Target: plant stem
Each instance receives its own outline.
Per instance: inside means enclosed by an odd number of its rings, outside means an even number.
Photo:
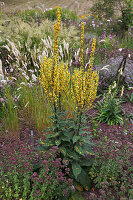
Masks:
[[[55,120],[56,129],[55,132],[58,132],[58,126],[57,128],[58,123],[57,110],[55,102],[54,103],[54,108]]]
[[[78,112],[78,124],[77,135],[79,135],[80,127],[81,126],[82,114],[83,114],[81,110]]]

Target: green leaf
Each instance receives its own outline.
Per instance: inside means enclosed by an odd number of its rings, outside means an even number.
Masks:
[[[73,164],[72,162],[72,170],[75,177],[77,180],[77,178],[81,172],[82,169],[78,163],[74,162]]]
[[[61,140],[56,140],[55,143],[58,147],[61,143]]]
[[[88,126],[81,128],[81,130],[88,129],[89,129],[89,126]]]
[[[46,140],[46,141],[39,143],[45,147],[48,147],[56,145],[55,144],[55,143],[49,140]]]
[[[72,135],[73,136],[71,132],[66,130],[65,131],[64,130],[62,134],[66,135],[65,136],[70,138],[71,139],[72,139]]]
[[[41,152],[41,151],[45,153],[46,152],[48,151],[50,147],[40,146],[36,146],[35,148],[36,150]]]
[[[81,165],[79,166],[84,166],[88,167],[92,166],[93,162],[94,164],[94,159],[90,158],[92,159],[86,159],[88,158],[84,159],[80,159],[79,164]]]
[[[77,178],[77,180],[84,188],[89,187],[90,189],[91,185],[91,181],[89,177],[89,174],[87,173],[86,172],[82,167],[81,169],[83,170],[81,172]]]
[[[75,147],[76,152],[77,152],[81,155],[85,156],[86,154],[93,155],[94,155],[94,154],[90,147],[88,146],[83,145],[85,146],[81,145],[83,146],[81,146],[77,145]]]
[[[70,151],[67,147],[66,151],[66,155],[70,158],[74,160],[77,160],[78,162],[79,158],[79,157],[77,153],[73,151]]]
[[[65,156],[66,156],[66,149],[67,148],[63,147],[58,148],[60,149],[61,153]]]
[[[82,145],[83,151],[84,149],[85,154],[94,155],[95,155],[90,146],[86,145],[84,145],[83,147]]]
[[[76,134],[73,138],[73,144],[77,142],[80,138],[80,136],[76,136]]]
[[[70,138],[65,136],[61,136],[60,139],[64,141],[70,142]]]
[[[80,141],[89,145],[91,146],[95,145],[90,141],[90,138],[93,136],[85,136],[87,137],[82,137]]]
[[[57,131],[56,133],[47,135],[47,137],[48,139],[57,137],[58,135],[59,137],[59,133]]]
[[[87,130],[80,130],[79,135],[82,135],[88,133],[86,134],[92,133],[87,131]]]
[[[84,156],[85,154],[85,153],[82,147],[78,145],[74,145],[76,146],[74,147],[77,153]]]

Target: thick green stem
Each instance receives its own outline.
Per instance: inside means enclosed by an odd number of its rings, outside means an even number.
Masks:
[[[59,112],[61,112],[61,94],[59,92]]]
[[[57,128],[58,123],[57,110],[55,102],[54,103],[54,108],[55,120],[56,129],[55,132],[58,132],[58,126]]]
[[[81,126],[82,114],[83,114],[81,110],[78,114],[78,124],[77,135],[79,135],[80,128]]]

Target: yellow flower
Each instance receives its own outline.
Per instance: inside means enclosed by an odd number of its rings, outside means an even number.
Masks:
[[[81,16],[82,19],[86,18],[84,17],[86,16]]]
[[[81,37],[80,50],[80,63],[83,68],[84,63],[83,60],[83,51],[84,37],[84,22],[81,22]]]

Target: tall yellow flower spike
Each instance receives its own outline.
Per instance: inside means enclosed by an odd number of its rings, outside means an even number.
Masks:
[[[80,57],[81,67],[80,69],[76,69],[75,68],[74,73],[72,76],[72,84],[71,91],[72,97],[77,109],[80,108],[82,111],[86,105],[89,109],[92,104],[92,103],[96,96],[99,79],[99,77],[97,71],[93,71],[92,73],[92,68],[94,60],[94,56],[96,43],[96,39],[94,37],[93,40],[91,49],[90,62],[89,69],[88,71],[84,71],[83,66],[83,49],[84,31],[84,22],[82,22],[81,25],[81,42]]]
[[[74,72],[74,74],[72,76],[72,85],[71,92],[73,100],[76,105],[76,107],[81,109],[82,111],[86,105],[89,109],[92,104],[93,100],[95,99],[98,85],[99,78],[96,70],[91,73],[91,77],[89,71],[87,71],[83,73],[83,70],[79,69],[75,69]]]
[[[91,48],[90,61],[89,70],[91,71],[93,66],[94,60],[94,56],[96,43],[96,39],[94,37],[93,39]]]
[[[39,79],[49,100],[57,105],[58,105],[59,98],[60,96],[62,97],[66,95],[68,95],[70,79],[70,73],[68,69],[68,65],[64,66],[64,64],[59,64],[59,60],[58,43],[59,32],[60,30],[61,18],[60,9],[57,9],[57,24],[54,25],[54,58],[47,58],[45,55],[43,63],[41,64],[40,77]]]
[[[83,68],[84,63],[83,60],[83,51],[84,37],[84,22],[81,22],[81,37],[80,50],[80,63]]]

